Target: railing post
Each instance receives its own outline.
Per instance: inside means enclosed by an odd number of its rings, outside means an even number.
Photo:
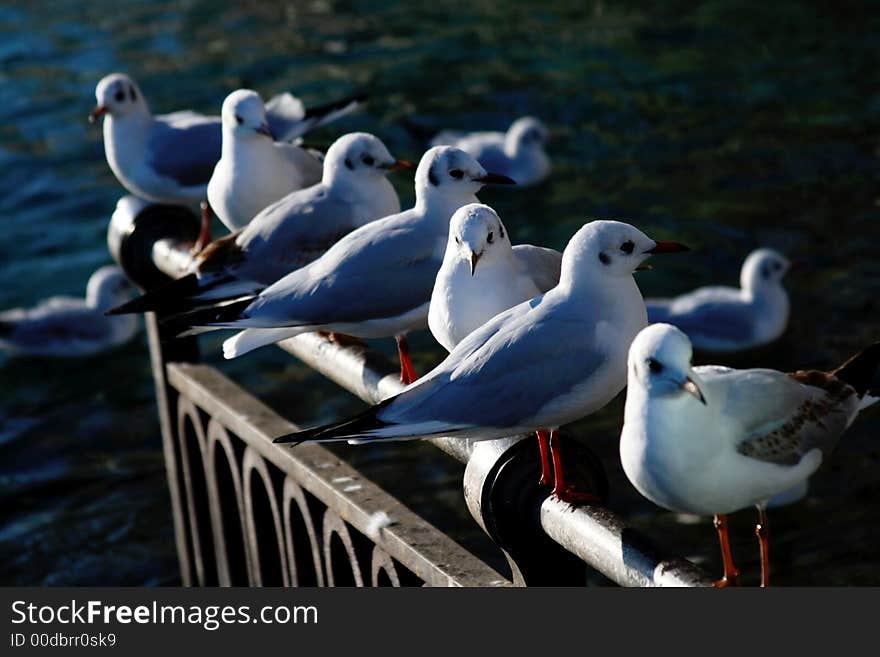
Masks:
[[[548,537],[541,526],[541,505],[551,492],[549,487],[539,485],[540,460],[535,436],[531,436],[477,442],[467,464],[464,477],[464,491],[469,510],[478,523],[502,549],[512,569],[514,583],[521,586],[561,586],[586,582],[587,567],[584,562]],[[565,445],[567,463],[577,468],[576,481],[603,500],[607,498],[608,486],[601,464],[590,451],[568,439]]]
[[[119,200],[108,229],[108,246],[111,254],[129,278],[144,290],[151,289],[170,280],[169,276],[158,269],[153,261],[152,255],[155,244],[166,241],[181,243],[194,242],[199,232],[199,219],[186,208],[177,206],[155,205],[132,196],[126,196]],[[176,395],[167,382],[166,362],[197,362],[199,358],[197,338],[170,340],[163,333],[155,313],[146,313],[145,320],[161,431],[166,472],[172,504],[173,520],[182,584],[189,587],[193,582],[193,561],[188,545],[188,534],[175,427]]]

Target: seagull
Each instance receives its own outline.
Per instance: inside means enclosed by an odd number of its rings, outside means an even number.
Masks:
[[[191,272],[180,278],[110,311],[114,314],[155,311],[164,315],[191,310],[196,307],[255,294],[292,271],[311,262],[347,233],[372,221],[401,211],[398,196],[386,176],[391,170],[415,168],[409,161],[395,159],[380,140],[372,134],[357,132],[342,136],[330,146],[324,159],[322,181],[314,186],[293,192],[264,209],[243,229],[212,242],[195,257]]]
[[[271,132],[262,99],[254,90],[240,89],[230,94],[224,101],[221,112],[222,132],[222,154],[207,185],[207,196],[210,206],[230,232],[242,228],[264,208],[295,190],[317,184],[322,178],[322,162],[310,152],[293,143],[275,141]]]
[[[550,458],[553,462],[554,495],[573,504],[596,499],[564,481],[557,428],[601,409],[624,388],[626,381],[626,356],[630,341],[648,323],[643,299],[632,275],[650,255],[687,250],[676,242],[656,242],[631,225],[615,221],[593,221],[584,225],[571,239],[563,254],[559,284],[544,294],[517,305],[489,320],[459,343],[440,365],[397,395],[383,401],[350,420],[275,438],[275,442],[329,441],[344,440],[356,443],[446,436],[474,440],[493,439],[541,429],[549,434],[549,447],[540,443],[542,460],[542,484],[549,479]]]
[[[95,91],[97,104],[88,117],[94,122],[103,117],[104,148],[107,162],[120,183],[132,194],[155,203],[182,204],[202,201],[207,198],[207,186],[215,167],[221,156],[222,131],[220,117],[202,115],[188,110],[154,116],[137,84],[126,74],[114,73],[100,79]],[[312,128],[337,118],[358,106],[364,97],[352,97],[311,110],[305,110],[300,102],[288,93],[272,100],[267,106],[269,127],[276,139],[288,141],[297,138]],[[203,229],[199,242],[206,242],[210,219],[206,204],[203,208]]]
[[[14,355],[64,357],[73,357],[93,355],[129,341],[137,333],[138,323],[135,317],[108,318],[103,315],[105,310],[129,297],[133,290],[121,270],[115,266],[105,266],[94,272],[89,279],[85,298],[58,296],[47,299],[32,308],[18,308],[0,312],[0,349]]]
[[[246,329],[224,343],[224,357],[233,358],[259,347],[305,332],[320,331],[369,338],[396,336],[401,364],[401,380],[407,384],[416,377],[408,353],[406,332],[426,327],[431,292],[443,259],[451,215],[461,206],[476,201],[475,193],[486,184],[513,184],[510,179],[487,171],[469,155],[453,147],[435,147],[424,153],[415,175],[416,202],[413,208],[366,225],[345,236],[318,259],[284,277],[253,298],[248,298],[218,307],[194,311],[171,320],[187,326]]]
[[[744,350],[769,343],[780,337],[787,327],[789,315],[789,299],[781,281],[794,265],[778,252],[768,248],[754,250],[746,259],[741,270],[741,288],[714,286],[701,288],[672,299],[646,299],[650,323],[665,322],[676,326],[686,333],[696,349],[714,352],[728,352]]]
[[[769,369],[733,369],[717,366],[691,367],[692,345],[687,336],[676,327],[662,323],[649,326],[638,335],[631,346],[628,359],[629,380],[620,450],[624,472],[639,492],[655,503],[672,511],[714,516],[722,551],[725,576],[715,584],[725,586],[738,580],[727,537],[727,514],[755,505],[760,513],[756,530],[761,550],[762,586],[769,585],[766,502],[784,491],[797,490],[823,462],[861,409],[878,400],[867,393],[880,361],[880,343],[875,343],[833,371],[800,371],[788,374]]]
[[[481,204],[469,204],[458,209],[452,217],[445,255],[434,285],[429,308],[428,323],[433,336],[448,351],[452,351],[460,341],[491,318],[513,306],[532,298],[556,286],[559,280],[562,254],[555,250],[529,245],[511,246],[510,237],[497,213],[491,207]]]
[[[451,131],[442,131],[433,138],[430,145],[451,145],[466,151],[478,160],[486,168],[509,176],[520,186],[532,186],[542,181],[550,174],[550,162],[544,148],[549,132],[541,121],[531,116],[527,116],[514,121],[506,132],[478,132],[466,133]]]

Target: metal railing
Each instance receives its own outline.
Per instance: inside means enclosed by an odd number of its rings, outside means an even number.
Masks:
[[[586,564],[624,586],[710,586],[713,578],[687,560],[667,556],[603,506],[570,507],[536,485],[537,451],[527,436],[478,443],[457,439],[432,439],[433,444],[465,465],[463,491],[470,513],[507,556],[513,575],[510,581],[326,449],[314,443],[291,447],[272,444],[272,437],[297,429],[212,367],[199,364],[196,338],[165,340],[156,317],[148,313],[147,324],[182,579],[186,585],[370,585],[493,586],[585,583]],[[131,278],[146,289],[181,274],[189,262],[188,252],[198,230],[198,219],[182,207],[152,206],[126,196],[115,211],[107,238],[112,253]],[[342,387],[371,404],[402,389],[395,369],[384,357],[364,346],[342,346],[314,333],[285,340],[279,346]],[[394,523],[385,526],[375,521],[383,511]]]

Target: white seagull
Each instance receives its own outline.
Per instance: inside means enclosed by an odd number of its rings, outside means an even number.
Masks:
[[[103,128],[105,154],[108,164],[121,184],[132,194],[156,203],[186,204],[207,199],[207,185],[221,154],[221,117],[202,115],[188,110],[154,116],[137,84],[126,74],[114,73],[101,78],[95,89],[97,104],[90,115],[90,120],[104,119]],[[357,106],[362,98],[349,98],[311,110],[305,110],[300,102],[288,93],[272,100],[267,106],[269,127],[276,139],[289,140],[297,138],[312,128],[332,120]],[[204,225],[200,242],[208,236]],[[207,210],[203,208],[203,220],[207,215]]]
[[[305,332],[323,331],[367,338],[395,336],[398,342],[402,379],[406,384],[415,377],[407,350],[406,333],[426,326],[432,288],[443,259],[451,215],[461,206],[476,201],[475,193],[486,183],[513,183],[509,178],[489,173],[472,158],[461,150],[449,147],[435,147],[424,153],[415,175],[416,204],[413,208],[368,224],[347,235],[312,263],[285,276],[256,297],[183,315],[173,321],[182,326],[246,329],[224,343],[224,356],[233,358],[259,347]]]
[[[136,317],[109,318],[104,316],[104,311],[130,297],[133,290],[121,270],[114,266],[105,266],[94,272],[89,279],[85,298],[58,296],[47,299],[32,308],[18,308],[0,312],[0,349],[13,355],[67,357],[89,356],[125,343],[133,337],[139,328]]]
[[[291,192],[320,182],[322,175],[322,163],[315,155],[293,143],[275,141],[269,127],[264,104],[256,91],[240,89],[230,94],[224,101],[221,112],[222,132],[222,153],[207,186],[207,197],[211,208],[230,232],[242,228],[263,209]]]
[[[460,341],[495,315],[556,286],[559,280],[562,254],[555,250],[531,245],[511,245],[509,234],[495,211],[484,204],[469,204],[458,209],[452,217],[445,255],[434,285],[429,308],[428,323],[433,336],[447,351],[451,351]]]
[[[311,262],[347,233],[372,221],[401,211],[398,196],[386,176],[390,170],[415,168],[409,162],[395,159],[379,139],[368,133],[349,133],[336,140],[328,150],[324,160],[322,181],[312,187],[292,192],[263,210],[242,230],[214,241],[196,256],[191,273],[112,310],[111,314],[155,311],[164,314],[187,311],[198,306],[257,293],[290,272]]]
[[[564,482],[556,428],[600,410],[622,390],[626,382],[626,355],[631,340],[648,323],[643,300],[632,274],[652,254],[686,250],[678,243],[654,241],[629,224],[613,221],[592,221],[575,233],[563,254],[559,285],[494,317],[460,342],[440,365],[399,394],[346,421],[277,438],[276,442],[345,440],[355,443],[446,436],[478,440],[493,439],[546,428],[550,430],[549,446],[541,445],[542,483],[550,479],[549,457],[553,460],[554,495],[573,503],[596,499]]]
[[[861,409],[877,400],[866,393],[880,360],[880,343],[876,343],[831,372],[801,371],[788,374],[768,369],[739,370],[716,366],[691,367],[692,346],[686,334],[669,324],[653,324],[640,333],[630,348],[628,389],[620,448],[621,461],[626,475],[640,493],[660,506],[679,512],[715,516],[724,562],[724,578],[716,584],[723,586],[738,580],[727,540],[726,514],[752,506],[758,507],[760,517],[756,530],[761,545],[762,586],[769,584],[766,505],[772,497],[801,485],[823,462]]]
[[[740,288],[718,286],[704,287],[671,299],[646,299],[650,323],[664,322],[675,325],[687,334],[696,349],[714,352],[730,352],[748,349],[769,343],[780,337],[787,327],[789,316],[789,299],[781,280],[792,269],[792,263],[778,252],[768,248],[763,248],[754,251],[747,257],[741,269]]]
[[[466,151],[478,160],[485,168],[506,175],[514,180],[520,186],[534,185],[544,180],[550,173],[550,161],[544,149],[548,136],[548,131],[541,121],[533,117],[527,116],[514,121],[506,132],[495,132],[491,131],[466,133],[446,130],[439,133],[432,139],[431,145],[451,145]]]

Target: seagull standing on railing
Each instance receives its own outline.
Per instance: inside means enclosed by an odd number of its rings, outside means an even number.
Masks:
[[[104,311],[130,297],[134,289],[117,266],[105,266],[95,271],[89,279],[85,298],[57,296],[47,299],[32,308],[19,308],[0,312],[0,349],[16,355],[64,357],[74,357],[91,355],[125,343],[136,334],[139,324],[135,317],[104,317]]]
[[[355,443],[448,436],[476,440],[493,439],[542,429],[550,432],[547,456],[542,448],[542,482],[554,480],[554,495],[573,504],[596,499],[564,481],[557,427],[591,414],[609,403],[625,386],[627,350],[634,336],[648,324],[643,300],[632,274],[652,254],[687,250],[675,242],[656,242],[628,224],[614,221],[592,221],[575,233],[563,254],[559,285],[494,317],[460,342],[440,365],[398,395],[385,400],[353,419],[277,438],[276,442],[347,440]],[[546,472],[552,459],[553,473]]]
[[[429,308],[428,323],[433,336],[447,351],[451,351],[463,339],[495,315],[551,289],[559,283],[562,254],[552,249],[528,245],[511,246],[510,236],[497,213],[491,207],[481,204],[469,204],[458,209],[452,217],[444,258],[434,285]]]
[[[761,547],[762,587],[769,584],[766,503],[777,494],[801,485],[822,464],[859,411],[877,400],[867,394],[880,360],[880,343],[876,343],[831,372],[801,371],[788,374],[768,369],[737,370],[718,366],[691,367],[692,345],[685,334],[669,324],[655,324],[641,332],[630,347],[628,388],[620,450],[622,464],[627,477],[642,494],[657,504],[674,511],[714,516],[722,551],[725,575],[716,585],[723,586],[737,581],[739,573],[734,566],[727,535],[726,514],[752,506],[759,508],[759,522],[755,529]]]
[[[392,170],[415,168],[412,163],[394,158],[378,138],[368,133],[350,133],[336,140],[328,150],[323,163],[323,176],[321,182],[311,187],[293,192],[263,210],[242,230],[214,241],[196,256],[192,272],[109,312],[113,314],[156,311],[164,315],[188,311],[196,307],[255,294],[290,272],[311,262],[346,234],[370,222],[400,211],[399,197],[386,176]]]
[[[106,159],[117,179],[132,194],[156,203],[184,204],[204,201],[207,197],[207,185],[221,154],[221,117],[202,115],[188,110],[154,116],[136,83],[126,74],[113,73],[100,80],[95,91],[97,105],[89,116],[92,121],[104,118],[103,133]],[[363,98],[353,97],[306,111],[300,102],[288,93],[272,99],[266,107],[270,130],[276,139],[287,141],[297,138],[312,128],[332,120],[356,107]],[[203,247],[209,239],[210,215],[206,203],[203,207],[203,223],[198,245]]]
[[[491,131],[466,133],[446,130],[439,133],[431,140],[431,145],[451,145],[466,151],[474,157],[487,169],[506,175],[514,180],[518,186],[527,186],[534,185],[544,180],[550,173],[550,161],[544,149],[548,138],[548,131],[541,121],[533,117],[526,116],[515,121],[506,132],[495,132]]]
[[[246,329],[224,343],[224,356],[233,358],[261,346],[306,332],[323,331],[365,338],[396,337],[401,364],[401,381],[408,383],[415,379],[405,335],[410,331],[426,327],[431,292],[444,255],[451,215],[461,206],[476,201],[475,192],[488,183],[512,184],[511,179],[488,172],[466,153],[452,147],[434,147],[422,157],[415,176],[416,202],[413,208],[369,224],[347,235],[314,262],[285,276],[256,297],[213,308],[195,311],[172,320],[175,326]]]
[[[295,144],[275,141],[269,127],[265,109],[261,98],[254,90],[238,89],[225,99],[221,111],[222,133],[222,154],[207,185],[207,196],[210,206],[230,232],[242,228],[264,208],[293,191],[317,184],[322,178],[322,163],[314,154]]]
[[[646,299],[648,318],[651,323],[663,322],[675,325],[687,334],[696,349],[717,352],[728,352],[748,349],[769,343],[780,337],[787,327],[789,315],[789,298],[782,284],[783,277],[792,269],[792,263],[776,251],[766,248],[753,251],[746,259],[741,270],[741,288],[717,286],[704,287],[671,299]]]

